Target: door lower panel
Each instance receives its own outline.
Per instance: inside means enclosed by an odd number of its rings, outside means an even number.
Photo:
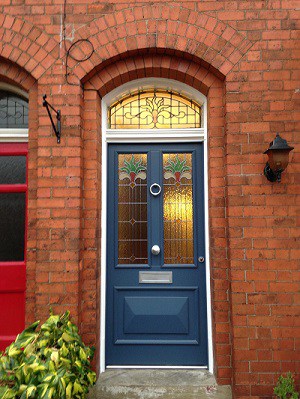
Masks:
[[[155,288],[115,287],[114,295],[115,335],[115,344],[128,344],[135,345],[142,344],[177,344],[190,345],[199,343],[199,335],[198,320],[193,320],[193,314],[197,314],[198,292],[198,287],[177,287],[159,289]]]

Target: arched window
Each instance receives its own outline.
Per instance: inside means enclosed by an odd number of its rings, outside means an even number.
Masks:
[[[0,90],[0,128],[28,128],[28,101],[22,97],[14,93],[4,90]]]
[[[18,88],[2,82],[0,82],[0,142],[28,142],[28,103],[27,94]]]
[[[203,127],[202,109],[201,105],[190,99],[173,91],[153,89],[140,91],[126,96],[120,99],[109,107],[108,112],[108,127],[111,129],[174,129],[199,128]]]

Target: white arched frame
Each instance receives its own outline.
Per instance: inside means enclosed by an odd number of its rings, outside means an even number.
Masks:
[[[166,143],[199,142],[204,142],[204,163],[205,167],[204,174],[205,223],[206,288],[207,292],[207,318],[208,340],[208,369],[212,374],[213,370],[212,318],[211,301],[210,277],[208,213],[208,173],[207,168],[208,164],[207,157],[207,99],[202,93],[191,87],[175,80],[158,78],[145,78],[143,79],[134,80],[115,89],[102,98],[102,182],[101,241],[101,306],[100,329],[100,372],[105,372],[105,334],[106,290],[106,252],[107,240],[106,231],[107,209],[107,152],[109,143],[157,143],[162,142]],[[138,91],[148,89],[155,89],[170,90],[182,95],[196,102],[201,105],[203,110],[202,117],[202,128],[175,129],[109,129],[107,119],[108,109],[112,104],[125,96]],[[150,368],[146,366],[143,368]]]

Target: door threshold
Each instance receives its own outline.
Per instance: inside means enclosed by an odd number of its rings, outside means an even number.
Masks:
[[[208,366],[155,366],[149,365],[151,366],[132,365],[108,365],[110,366],[106,366],[106,369],[203,369],[207,370],[208,368]]]

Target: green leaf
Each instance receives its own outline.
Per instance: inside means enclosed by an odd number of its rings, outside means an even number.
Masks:
[[[33,342],[26,344],[24,350],[24,354],[28,356],[30,356],[33,352],[35,348],[35,346]]]
[[[8,389],[8,387],[6,386],[0,386],[0,397],[3,398],[5,393]]]
[[[68,359],[61,357],[60,356],[60,361],[65,367],[69,368],[71,365],[71,361]]]
[[[49,339],[42,339],[38,341],[37,346],[40,348],[47,346],[48,342],[49,344]]]
[[[64,332],[62,335],[62,339],[66,342],[70,342],[74,341],[74,337],[69,334],[70,333]]]
[[[87,375],[88,380],[90,384],[90,385],[94,385],[96,381],[96,373],[92,372],[88,372]]]
[[[15,343],[13,343],[8,347],[8,351],[7,353],[9,357],[14,357],[18,355],[23,352],[18,348],[16,347]]]
[[[37,389],[37,387],[33,385],[30,386],[29,385],[26,391],[26,399],[32,397],[34,397],[34,395]]]
[[[84,350],[82,349],[84,348],[80,348],[79,352],[79,356],[82,361],[86,361],[87,360],[87,356]]]
[[[72,399],[72,391],[73,385],[70,381],[68,385],[67,384],[66,393],[66,398],[68,399]]]
[[[63,357],[67,356],[69,352],[68,348],[66,347],[65,343],[63,343],[59,351],[60,355]]]
[[[20,395],[22,399],[26,398],[26,393],[27,385],[22,384],[17,391],[17,397],[20,397]]]
[[[75,394],[84,392],[83,391],[81,384],[79,384],[77,380],[74,382],[74,386],[73,393]]]
[[[50,383],[54,378],[54,374],[50,373],[52,374],[48,374],[43,378],[42,382],[44,383],[46,383],[50,384]]]
[[[3,399],[13,399],[17,398],[16,393],[16,392],[11,389],[7,389],[4,394],[2,398]]]
[[[53,348],[53,350],[50,357],[53,362],[56,363],[59,361],[59,355],[58,350],[54,350]]]
[[[40,398],[43,398],[46,394],[47,390],[49,386],[49,384],[41,384],[40,387],[42,388],[40,394]]]
[[[50,360],[48,364],[48,368],[50,372],[54,372],[56,369],[54,362]]]

